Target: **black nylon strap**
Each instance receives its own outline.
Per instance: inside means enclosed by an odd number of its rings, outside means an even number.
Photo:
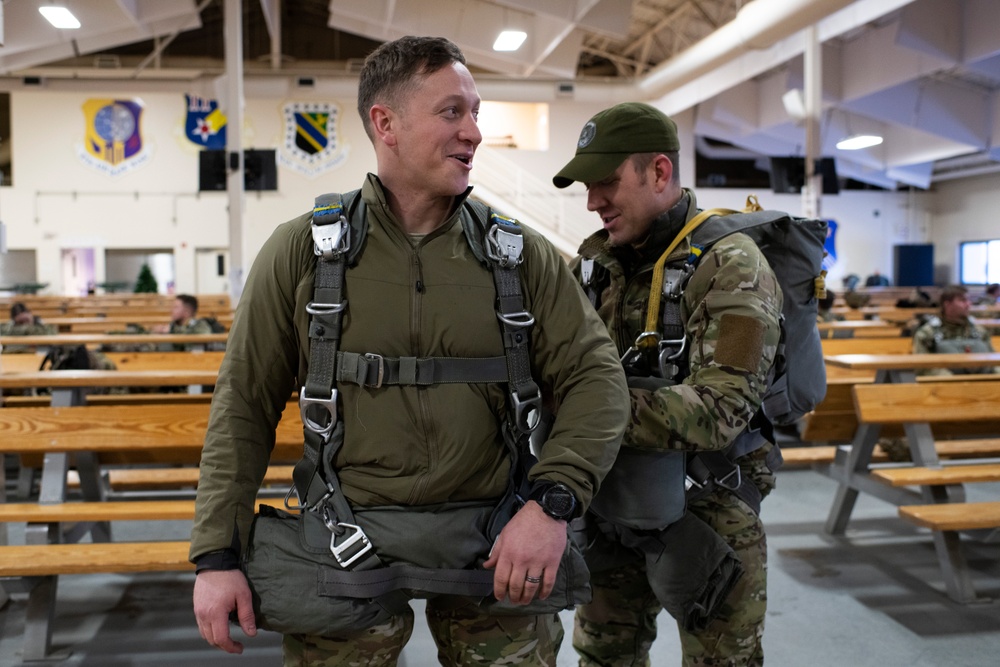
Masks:
[[[368,353],[338,352],[337,357],[337,381],[372,387],[388,385],[428,385],[444,383],[501,383],[508,381],[506,357],[468,358],[440,357],[428,357],[424,358],[408,357],[394,358]]]
[[[434,569],[402,564],[365,571],[346,571],[329,568],[320,569],[318,577],[318,592],[321,597],[379,598],[392,592],[406,589],[435,594],[485,597],[492,594],[494,589],[494,572],[487,570]]]

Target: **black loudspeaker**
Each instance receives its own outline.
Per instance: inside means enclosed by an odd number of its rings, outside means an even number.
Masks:
[[[277,182],[276,153],[274,149],[256,149],[244,151],[244,175],[245,191],[274,191],[278,189]]]
[[[272,149],[253,149],[244,151],[244,190],[249,191],[272,191],[277,190],[276,150]],[[226,190],[229,170],[227,166],[227,152],[223,150],[202,150],[199,155],[199,191],[215,191]],[[239,156],[233,152],[229,157],[234,158]]]
[[[934,271],[933,244],[903,244],[894,246],[894,285],[917,287],[934,285]]]
[[[773,191],[777,193],[800,193],[805,182],[805,162],[803,157],[772,157],[770,161],[771,165],[771,186]],[[822,194],[839,194],[839,182],[834,159],[830,157],[823,157],[815,160],[814,170],[822,176]]]
[[[226,154],[225,150],[202,150],[199,154],[199,191],[218,191],[227,189],[227,175]]]

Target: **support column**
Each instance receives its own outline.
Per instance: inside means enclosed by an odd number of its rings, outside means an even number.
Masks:
[[[821,145],[820,127],[822,112],[822,64],[821,53],[822,45],[819,41],[817,28],[813,25],[803,31],[806,42],[804,52],[804,85],[805,125],[805,180],[802,192],[802,212],[805,217],[816,218],[820,217],[820,201],[822,189],[822,177],[815,171],[815,162],[820,157]]]
[[[226,81],[227,151],[230,161],[227,183],[229,222],[230,270],[230,293],[232,304],[235,308],[241,294],[245,278],[243,244],[243,228],[245,203],[244,182],[244,166],[242,136],[244,107],[242,39],[242,0],[224,0],[224,14]]]

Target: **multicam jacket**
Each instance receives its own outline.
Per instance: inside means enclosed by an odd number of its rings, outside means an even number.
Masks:
[[[715,243],[701,258],[682,297],[682,318],[687,336],[689,372],[680,384],[654,390],[630,387],[631,416],[622,445],[635,448],[694,451],[719,450],[728,446],[744,429],[761,404],[780,337],[779,318],[783,295],[771,268],[753,240],[741,233],[735,233]],[[679,203],[654,220],[650,236],[641,247],[610,247],[603,229],[585,240],[580,249],[581,257],[594,259],[598,313],[623,356],[644,329],[653,265],[684,225],[698,213],[694,192],[686,189]],[[741,458],[739,464],[764,492],[774,483],[763,459],[771,448],[770,444]],[[666,262],[668,267],[688,259],[691,248],[686,240],[681,242]],[[579,258],[571,264],[579,277]],[[656,368],[655,360],[649,359],[649,367]]]
[[[190,557],[245,543],[253,516],[255,495],[265,472],[278,420],[293,388],[301,386],[308,374],[310,320],[305,307],[312,299],[315,268],[310,212],[278,227],[256,258],[235,315],[216,386],[201,464]],[[507,412],[506,385],[454,383],[420,387],[339,385],[344,442],[334,461],[344,494],[355,506],[394,505],[415,506],[449,502],[499,499],[507,489],[509,464],[500,425]],[[359,261],[346,271],[346,308],[340,350],[417,357],[488,357],[504,355],[492,273],[475,258],[462,230],[461,216],[469,215],[458,201],[452,218],[419,241],[410,238],[395,221],[378,178],[370,174],[362,190],[370,225]],[[524,259],[519,268],[527,309],[536,318],[531,341],[531,373],[557,407],[556,420],[529,476],[568,484],[585,509],[615,457],[627,417],[627,386],[612,342],[556,250],[537,233],[524,228]]]
[[[938,317],[932,317],[915,331],[913,341],[913,353],[933,353],[994,352],[991,339],[987,331],[970,318],[960,322],[951,322]],[[954,369],[929,369],[918,371],[919,375],[985,374],[998,372],[996,367],[986,367],[982,368]]]
[[[53,335],[58,333],[57,327],[51,325],[47,325],[37,321],[27,324],[17,324],[13,320],[0,323],[0,335],[5,336],[20,336]],[[10,344],[2,348],[2,353],[6,354],[23,353],[32,353],[36,352],[36,347],[22,345]]]

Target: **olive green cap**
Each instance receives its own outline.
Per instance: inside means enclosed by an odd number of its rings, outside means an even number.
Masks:
[[[678,151],[680,147],[676,124],[667,116],[657,109],[647,104],[630,102],[619,104],[596,114],[584,126],[579,137],[575,157],[552,179],[556,188],[564,188],[576,181],[587,183],[599,182],[612,174],[630,155],[638,153],[662,153]]]

